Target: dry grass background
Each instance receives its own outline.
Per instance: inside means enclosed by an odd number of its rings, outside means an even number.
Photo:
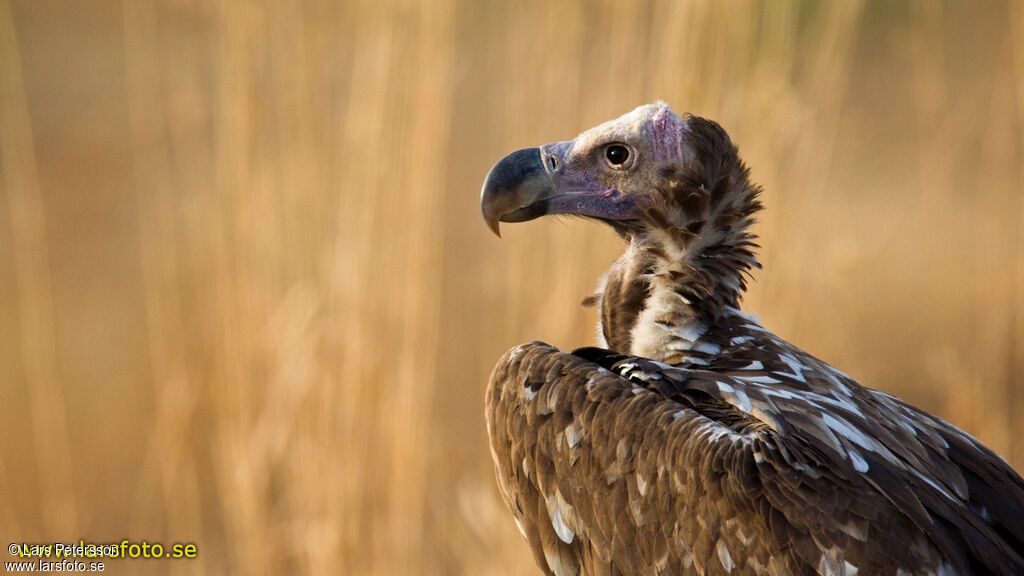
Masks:
[[[505,227],[505,240],[491,238],[478,215],[478,189],[490,165],[512,149],[562,139],[655,98],[722,122],[766,189],[761,272],[745,303],[776,331],[862,381],[942,414],[1024,468],[1024,14],[1019,4],[995,2],[605,2],[345,1],[273,2],[0,0],[0,534],[6,540],[197,542],[201,560],[168,562],[112,561],[114,573],[536,574],[532,559],[495,493],[482,416],[482,396],[488,372],[505,348],[536,338],[567,348],[592,343],[594,313],[576,306],[620,248],[610,231],[578,221],[544,221]]]

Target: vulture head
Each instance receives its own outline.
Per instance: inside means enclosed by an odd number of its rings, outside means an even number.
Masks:
[[[577,215],[607,223],[630,243],[625,255],[615,264],[596,295],[602,310],[602,331],[608,346],[616,351],[658,358],[664,350],[686,348],[729,306],[736,307],[751,267],[757,267],[755,237],[748,231],[759,208],[759,188],[748,180],[748,171],[727,134],[717,123],[695,116],[680,117],[663,102],[641,106],[620,117],[586,131],[573,140],[519,150],[498,161],[486,178],[481,197],[483,217],[492,231],[499,234],[499,222],[523,222],[551,214]]]

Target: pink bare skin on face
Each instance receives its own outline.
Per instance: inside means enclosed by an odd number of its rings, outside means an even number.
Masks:
[[[685,123],[664,104],[659,102],[660,109],[650,121],[650,126],[653,138],[653,152],[656,160],[683,160],[680,145],[683,135],[687,128]]]
[[[517,222],[536,218],[546,214],[570,214],[598,218],[617,227],[619,231],[648,224],[643,221],[649,209],[665,202],[654,192],[665,169],[678,170],[691,164],[695,152],[687,147],[687,140],[691,131],[685,119],[676,114],[663,101],[639,107],[620,117],[583,132],[573,140],[557,142],[514,153],[495,166],[485,188],[491,192],[482,196],[484,214],[492,230],[497,230],[498,221]]]

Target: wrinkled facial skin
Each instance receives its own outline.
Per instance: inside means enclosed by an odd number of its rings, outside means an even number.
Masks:
[[[625,177],[632,170],[612,168],[604,159],[607,145],[581,146],[575,140],[540,146],[540,155],[548,175],[559,194],[554,194],[548,201],[548,214],[573,214],[611,220],[627,220],[633,217],[637,206],[638,195],[629,193],[637,183]],[[614,142],[628,151],[627,164],[636,164],[635,148],[624,143]]]
[[[622,228],[641,227],[643,215],[659,201],[659,196],[653,193],[667,165],[683,166],[691,159],[682,144],[688,129],[686,122],[662,103],[640,107],[621,117],[588,130],[574,140],[544,145],[537,149],[521,150],[506,157],[494,167],[485,182],[481,198],[484,217],[491,229],[497,233],[499,221],[520,222],[548,214],[571,214],[592,217]]]

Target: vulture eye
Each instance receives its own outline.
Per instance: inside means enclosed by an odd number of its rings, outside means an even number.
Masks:
[[[612,168],[621,170],[627,168],[630,161],[630,150],[624,144],[614,143],[605,147],[605,159]]]

